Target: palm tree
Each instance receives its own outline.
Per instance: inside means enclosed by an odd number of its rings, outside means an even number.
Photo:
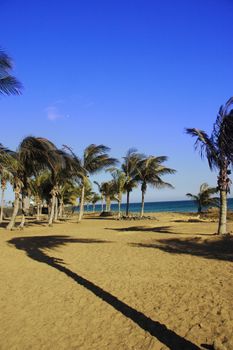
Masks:
[[[96,184],[100,193],[101,205],[101,210],[103,213],[104,209],[104,196],[102,192],[103,192],[102,189],[101,184],[96,181],[94,181],[94,184]]]
[[[210,186],[206,183],[202,183],[200,187],[199,193],[196,195],[189,193],[188,193],[185,195],[196,202],[198,209],[198,213],[199,215],[202,211],[203,207],[214,206],[218,205],[219,201],[219,199],[217,198],[213,198],[212,195],[216,193],[219,190],[215,187],[208,187]]]
[[[93,206],[93,212],[95,212],[95,206],[97,202],[101,200],[101,198],[97,193],[93,193],[91,198],[91,202]]]
[[[31,195],[33,196],[37,209],[36,220],[39,221],[42,213],[42,208],[43,202],[44,200],[48,201],[50,190],[51,192],[50,176],[50,172],[47,170],[39,174],[35,177],[29,180],[29,184]],[[45,195],[46,191],[48,193]],[[49,190],[48,187],[48,183],[49,185]]]
[[[22,218],[20,228],[24,228],[25,216],[25,210],[24,206],[25,202],[25,198],[28,194],[30,188],[30,184],[29,179],[33,176],[35,176],[41,171],[48,168],[53,169],[55,165],[57,158],[54,156],[56,148],[49,140],[43,138],[30,136],[25,138],[20,144],[18,148],[17,152],[11,152],[10,157],[8,163],[8,169],[12,176],[13,186],[15,197],[13,214],[9,223],[7,229],[11,230],[14,226],[19,207],[20,196],[22,200]]]
[[[79,172],[77,174],[81,180],[81,192],[80,205],[79,216],[78,221],[81,221],[83,215],[84,209],[85,187],[85,183],[89,176],[101,171],[105,168],[113,165],[117,163],[117,159],[109,157],[108,153],[111,149],[103,145],[98,145],[92,144],[85,148],[82,159],[76,156],[69,146],[63,146],[70,151],[80,168]]]
[[[132,148],[127,151],[127,152],[125,157],[123,157],[124,161],[122,165],[122,170],[124,173],[126,178],[125,181],[125,185],[124,187],[127,194],[126,212],[126,216],[130,215],[129,214],[129,207],[130,193],[137,185],[136,174],[137,176],[137,169],[139,160],[143,158],[144,157],[143,155],[138,153],[136,149]]]
[[[169,174],[174,174],[176,171],[173,169],[163,166],[165,165],[161,164],[167,160],[167,156],[159,156],[157,157],[151,156],[142,159],[138,161],[136,180],[141,183],[142,200],[141,203],[141,212],[140,216],[143,217],[144,213],[145,194],[147,189],[148,185],[152,186],[156,188],[174,188],[171,184],[163,181],[161,176]]]
[[[115,199],[116,191],[115,185],[114,185],[113,181],[106,181],[101,184],[102,195],[103,194],[105,198],[106,208],[106,212],[110,212],[111,210],[111,200]]]
[[[64,150],[60,150],[56,149],[53,153],[54,153],[54,158],[55,162],[51,170],[51,176],[50,180],[52,185],[52,188],[50,192],[51,196],[51,208],[48,223],[50,227],[55,219],[55,222],[58,218],[58,198],[62,189],[64,185],[68,180],[73,179],[77,177],[77,172],[80,171],[80,167],[79,163],[77,163],[72,155],[68,153]]]
[[[195,149],[199,148],[201,157],[206,157],[211,171],[216,170],[219,172],[218,179],[218,189],[220,193],[220,206],[219,217],[218,234],[226,234],[227,232],[226,226],[227,212],[227,194],[230,190],[230,186],[231,182],[229,176],[231,173],[230,168],[233,162],[233,108],[232,110],[233,102],[233,97],[227,101],[225,105],[220,107],[218,115],[213,127],[212,133],[209,137],[206,132],[202,130],[194,128],[186,128],[186,133],[196,138],[195,145]]]
[[[10,58],[4,51],[0,50],[0,94],[5,95],[10,95],[15,94],[19,95],[21,92],[22,86],[20,82],[13,76],[10,73],[13,67],[12,66],[12,61]]]
[[[6,188],[7,182],[11,180],[11,174],[4,168],[0,166],[0,170],[1,186],[1,199],[0,216],[0,223],[2,223],[4,215],[4,196]]]
[[[1,223],[3,219],[4,203],[4,195],[7,181],[11,180],[11,175],[8,169],[8,167],[9,161],[11,157],[10,154],[12,152],[1,144],[0,145],[0,169],[1,189],[1,200],[0,217],[0,221]]]
[[[119,169],[113,168],[111,169],[109,169],[113,178],[112,182],[113,190],[113,194],[114,198],[118,203],[118,218],[122,217],[121,216],[121,210],[122,196],[125,192],[126,176],[124,172]]]

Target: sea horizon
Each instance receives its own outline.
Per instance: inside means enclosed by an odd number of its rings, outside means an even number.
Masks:
[[[197,206],[194,201],[188,200],[178,200],[174,201],[163,201],[149,202],[145,202],[144,213],[165,212],[197,212]],[[132,213],[139,213],[141,209],[141,202],[134,202],[129,204],[129,211]],[[118,212],[118,203],[111,203],[111,212]],[[228,209],[233,211],[233,198],[228,198]],[[93,212],[93,204],[89,204],[85,206],[85,212]],[[95,204],[95,212],[102,212],[102,204]],[[121,210],[123,213],[126,209],[126,203],[121,203]],[[78,206],[76,206],[75,211],[79,211]],[[204,210],[208,210],[208,207],[205,207]],[[104,205],[104,211],[105,209],[105,203]]]

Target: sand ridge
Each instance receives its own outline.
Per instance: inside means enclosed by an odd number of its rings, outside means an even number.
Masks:
[[[233,282],[232,278],[233,244],[232,238],[223,239],[210,235],[216,231],[216,222],[187,222],[187,217],[176,214],[156,214],[156,220],[132,221],[101,220],[97,218],[88,218],[79,224],[73,221],[56,224],[51,228],[32,225],[21,231],[8,232],[0,229],[1,266],[0,273],[0,308],[1,312],[0,325],[0,349],[84,349],[154,350],[161,349],[208,349],[229,350],[233,349]]]

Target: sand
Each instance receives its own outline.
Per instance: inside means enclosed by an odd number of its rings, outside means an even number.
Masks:
[[[202,222],[189,222],[187,215],[169,214],[156,214],[155,220],[121,221],[88,217],[78,224],[73,218],[69,222],[56,224],[52,227],[35,225],[31,221],[24,231],[14,231],[10,232],[0,228],[0,350],[50,349],[115,350],[203,349],[233,350],[233,237],[221,239],[212,235],[217,230],[217,223],[206,220]],[[229,229],[233,231],[233,223],[229,223]]]

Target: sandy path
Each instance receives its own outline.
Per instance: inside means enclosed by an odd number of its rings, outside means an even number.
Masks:
[[[198,223],[176,222],[177,214],[157,215],[159,220],[124,222],[109,220],[86,219],[80,224],[73,223],[57,224],[52,228],[31,226],[22,231],[7,232],[1,228],[0,233],[1,268],[0,273],[0,350],[23,349],[75,349],[92,350],[99,349],[116,350],[199,349],[211,349],[233,350],[233,252],[233,239],[221,240],[207,235],[216,231],[216,223]],[[195,232],[204,235],[193,236]]]

